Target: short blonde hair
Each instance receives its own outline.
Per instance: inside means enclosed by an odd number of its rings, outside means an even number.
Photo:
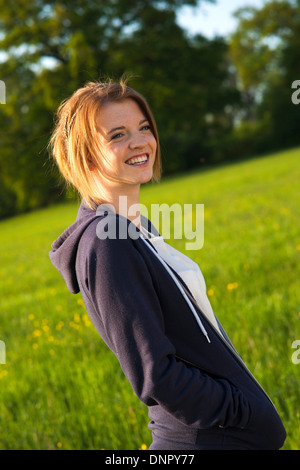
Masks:
[[[65,181],[75,187],[88,207],[95,209],[99,203],[103,202],[97,196],[91,169],[96,166],[101,172],[101,148],[99,148],[99,139],[97,139],[96,116],[100,111],[103,104],[109,102],[119,102],[129,98],[135,101],[148,120],[157,144],[156,158],[154,164],[152,181],[158,182],[161,177],[161,158],[158,132],[154,117],[146,100],[141,94],[126,85],[125,79],[118,82],[90,82],[76,91],[59,106],[56,116],[56,123],[49,144],[49,148]]]

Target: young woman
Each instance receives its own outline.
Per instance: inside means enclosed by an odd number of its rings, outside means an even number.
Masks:
[[[249,371],[235,350],[212,310],[206,295],[205,283],[199,267],[190,259],[167,244],[147,218],[140,214],[140,185],[151,180],[159,181],[161,174],[159,139],[155,122],[146,100],[137,92],[122,83],[90,83],[78,90],[60,106],[55,127],[50,144],[55,159],[64,178],[78,190],[82,197],[82,202],[75,222],[53,243],[49,258],[62,275],[71,294],[81,293],[87,311],[99,334],[118,359],[123,370],[138,398],[148,406],[153,441],[149,449],[158,450],[243,449],[280,449],[285,441],[285,430],[274,405]]]

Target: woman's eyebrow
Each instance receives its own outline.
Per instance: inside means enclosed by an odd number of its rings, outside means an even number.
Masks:
[[[120,126],[112,129],[107,133],[108,135],[111,134],[111,133],[116,131],[119,130],[125,129],[125,126]]]
[[[112,133],[113,132],[118,131],[116,130],[121,130],[125,129],[125,126],[120,126],[112,129],[107,133],[108,135]],[[142,119],[139,123],[139,125],[144,124],[142,123],[147,122],[149,121],[146,117],[145,119]]]

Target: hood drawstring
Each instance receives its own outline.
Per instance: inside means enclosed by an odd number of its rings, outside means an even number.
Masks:
[[[193,313],[194,316],[202,332],[206,338],[209,343],[211,342],[205,329],[192,303],[186,294],[180,283],[165,261],[160,257],[156,250],[152,246],[150,241],[149,243],[142,237],[144,236],[140,236],[140,237],[149,248],[151,246],[152,251],[159,260],[164,266],[169,273],[172,278],[181,292]]]

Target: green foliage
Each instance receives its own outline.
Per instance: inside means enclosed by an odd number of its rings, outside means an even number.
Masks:
[[[238,27],[228,42],[219,37],[209,40],[200,35],[190,36],[176,23],[176,15],[183,5],[194,5],[210,0],[101,0],[50,1],[42,0],[5,2],[0,0],[0,54],[0,79],[6,83],[6,105],[0,105],[0,186],[0,218],[56,202],[67,195],[46,148],[53,126],[53,116],[60,102],[88,81],[110,77],[118,79],[124,74],[133,75],[129,84],[145,95],[156,117],[162,145],[163,170],[165,175],[188,170],[216,162],[246,157],[272,150],[299,145],[300,109],[291,102],[291,82],[300,78],[299,44],[300,30],[299,0],[268,1],[261,9],[252,8],[240,9],[237,14]]]
[[[239,21],[237,30],[230,39],[230,49],[232,59],[238,71],[239,81],[239,86],[242,92],[242,99],[245,104],[242,119],[258,123],[265,123],[268,128],[268,133],[262,144],[269,149],[290,147],[300,143],[299,133],[300,121],[299,107],[291,102],[292,90],[292,83],[300,77],[299,49],[300,45],[300,0],[273,0],[266,2],[262,9],[252,8],[243,8],[237,11],[236,15]]]
[[[78,0],[59,2],[40,1],[26,2],[17,0],[11,4],[0,0],[0,49],[6,52],[6,60],[2,63],[1,76],[7,87],[7,104],[0,109],[0,136],[3,149],[0,154],[1,179],[15,196],[15,211],[20,212],[58,200],[62,193],[62,188],[49,160],[46,149],[53,124],[53,114],[61,101],[86,82],[109,76],[117,79],[126,72],[134,76],[130,84],[146,96],[157,118],[164,154],[164,174],[198,166],[202,160],[210,160],[213,141],[230,130],[233,117],[223,110],[226,104],[234,104],[239,100],[234,85],[234,78],[228,68],[229,60],[227,44],[221,38],[210,41],[201,36],[190,37],[176,24],[176,13],[182,5],[196,5],[199,1],[169,0],[164,1],[144,0],[140,2],[122,0],[99,2]],[[209,112],[212,120],[206,119]]]
[[[3,431],[0,438],[0,449],[138,449],[149,445],[151,441],[146,408],[137,400],[116,359],[99,337],[87,316],[80,295],[70,295],[60,275],[51,264],[48,255],[51,243],[76,217],[77,205],[64,203],[1,222],[0,269],[0,280],[2,292],[0,340],[6,344],[6,364],[0,364],[0,382],[1,390],[0,413]],[[206,279],[207,291],[213,308],[246,363],[277,406],[287,430],[285,449],[299,449],[300,436],[299,391],[300,366],[292,362],[292,342],[300,338],[300,308],[299,279],[300,274],[299,185],[299,149],[224,166],[203,172],[197,171],[163,180],[159,185],[142,186],[141,202],[146,205],[151,218],[151,204],[205,203],[205,241],[201,251],[185,251],[185,239],[165,240],[198,263]]]

